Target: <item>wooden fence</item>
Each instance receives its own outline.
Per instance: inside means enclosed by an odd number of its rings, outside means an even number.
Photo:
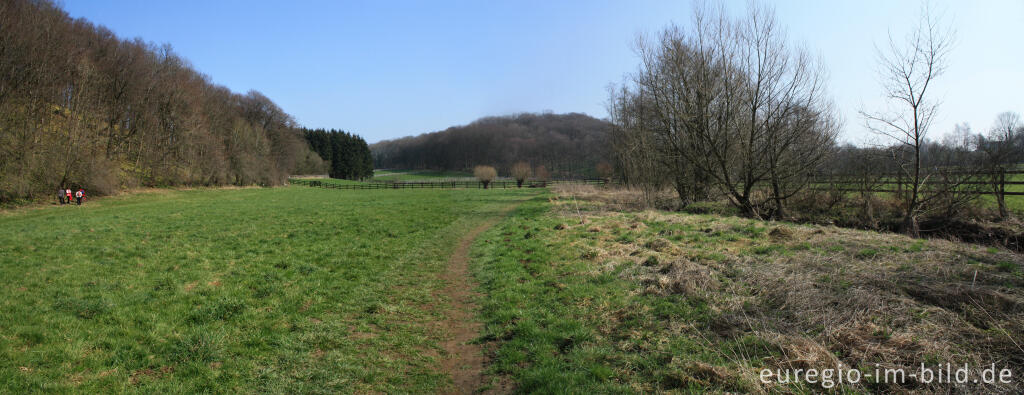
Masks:
[[[310,179],[288,179],[291,184],[330,189],[353,190],[414,189],[483,189],[483,183],[476,181],[385,181],[361,183],[336,183],[329,179],[324,180]],[[537,181],[527,181],[523,183],[523,188],[543,188],[549,185],[566,183],[581,184],[603,185],[608,182],[603,179],[581,179],[577,180]],[[512,189],[517,188],[517,182],[513,180],[499,180],[488,183],[488,189]]]
[[[954,191],[960,193],[984,195],[1024,196],[1024,192],[1007,191],[1007,186],[1024,185],[1024,181],[1006,181],[1007,175],[1024,174],[1024,171],[1003,171],[994,173],[948,172],[944,175],[955,176],[963,176],[967,180],[948,180],[932,177],[925,180],[922,184],[923,190]],[[903,174],[892,174],[890,175],[874,175],[858,176],[828,175],[815,177],[811,183],[814,190],[848,192],[868,192],[903,193],[907,191],[911,183]]]

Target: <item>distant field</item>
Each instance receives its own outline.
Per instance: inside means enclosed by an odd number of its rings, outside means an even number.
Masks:
[[[1013,211],[1024,214],[1024,195],[1019,195],[1017,196],[1005,196],[1005,201],[1007,208]],[[989,207],[996,208],[997,204],[994,196],[990,195],[982,195],[981,200]],[[1024,185],[1006,185],[1006,192],[1024,192]],[[1024,174],[1016,174],[1012,175],[1007,175],[1006,180],[1019,182],[1024,181]]]
[[[531,192],[464,190],[343,191],[301,187],[264,189],[164,191],[89,201],[86,205],[21,209],[0,214],[0,392],[279,393],[323,392],[418,393],[444,390],[451,381],[437,369],[444,329],[427,325],[438,320],[448,302],[434,297],[442,282],[438,279],[457,240],[470,229]]]
[[[323,184],[346,185],[354,185],[363,184],[363,181],[351,180],[332,178],[318,178],[311,181],[318,181]]]
[[[424,180],[436,181],[446,179],[454,179],[473,178],[473,173],[452,171],[411,170],[375,170],[374,180],[383,181],[401,181]]]

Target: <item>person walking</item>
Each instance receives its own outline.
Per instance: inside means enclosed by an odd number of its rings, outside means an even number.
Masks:
[[[84,191],[83,189],[79,189],[75,194],[76,201],[77,205],[81,205],[84,197]]]
[[[65,200],[65,192],[64,188],[60,187],[62,188],[58,188],[57,193],[58,200],[60,205],[64,205],[66,201]]]
[[[66,202],[67,204],[71,204],[72,200],[72,192],[69,187],[68,189],[65,190],[65,196]]]

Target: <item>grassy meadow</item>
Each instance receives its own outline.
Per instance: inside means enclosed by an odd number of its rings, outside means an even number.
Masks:
[[[436,369],[445,329],[434,327],[447,303],[434,295],[442,285],[438,277],[459,238],[476,224],[534,192],[504,191],[344,191],[299,187],[279,188],[160,191],[93,200],[84,205],[23,208],[0,214],[0,393],[24,393],[42,391],[94,393],[121,392],[158,393],[234,392],[317,393],[352,392],[432,392],[448,388],[450,380]]]
[[[735,217],[611,209],[601,192],[562,191],[547,202],[533,202],[519,206],[517,214],[477,238],[473,268],[486,296],[481,313],[486,325],[482,340],[496,343],[490,372],[518,383],[520,392],[637,393],[896,393],[912,390],[930,393],[966,390],[973,393],[1012,393],[1024,389],[1024,349],[1019,348],[1024,329],[1024,256],[1004,250],[939,240],[915,240],[905,236],[832,227],[765,222]],[[891,385],[870,380],[829,388],[816,384],[761,384],[760,369],[850,368],[871,373],[877,366],[913,369],[924,363],[932,367],[948,361],[979,369],[992,363],[1013,370],[1013,384],[959,387],[913,382]]]
[[[450,331],[440,324],[455,305],[442,295],[444,273],[461,238],[487,220],[503,219],[475,239],[469,252],[471,275],[478,288],[475,316],[483,325],[476,341],[487,356],[483,390],[552,393],[837,393],[950,392],[951,387],[911,382],[900,385],[866,382],[831,389],[809,384],[763,384],[758,380],[760,369],[848,367],[868,372],[877,366],[904,367],[951,362],[980,367],[993,363],[1013,370],[1014,384],[965,387],[972,392],[1018,392],[1024,376],[1024,256],[998,248],[833,227],[758,221],[730,216],[622,209],[615,195],[593,186],[568,186],[545,190],[393,190],[349,191],[294,186],[264,189],[160,190],[99,199],[82,206],[27,207],[0,213],[0,392],[111,392],[432,393],[452,390],[452,379],[440,369]]]

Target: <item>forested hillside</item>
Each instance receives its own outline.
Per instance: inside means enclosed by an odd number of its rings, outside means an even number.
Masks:
[[[371,153],[365,140],[361,137],[344,131],[317,129],[304,129],[304,135],[310,146],[321,158],[330,162],[327,170],[330,177],[343,179],[362,180],[373,176],[373,163]]]
[[[490,165],[496,167],[500,173],[506,174],[514,163],[524,161],[533,166],[544,165],[556,177],[565,177],[593,175],[596,164],[605,160],[608,134],[610,123],[580,113],[558,114],[526,114],[483,118],[464,126],[451,127],[443,131],[379,142],[371,146],[375,165],[380,168],[451,170],[465,170],[477,165]]]
[[[322,172],[321,160],[312,153],[291,116],[255,90],[243,95],[217,85],[165,45],[159,46],[137,39],[124,41],[107,29],[82,19],[74,19],[50,1],[6,0],[0,3],[0,202],[39,197],[61,186],[85,188],[95,195],[135,186],[280,184],[291,173]]]

